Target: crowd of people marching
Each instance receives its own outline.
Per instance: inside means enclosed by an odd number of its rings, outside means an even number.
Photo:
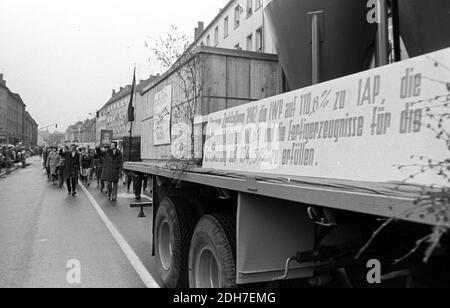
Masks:
[[[123,176],[123,159],[121,151],[117,147],[117,143],[113,142],[110,146],[92,148],[88,146],[84,147],[79,147],[74,144],[62,147],[51,147],[45,148],[42,154],[43,165],[47,174],[48,180],[61,188],[66,185],[69,196],[77,197],[77,188],[79,180],[87,187],[91,186],[91,181],[95,178],[98,189],[103,193],[106,193],[110,201],[117,202],[118,184]],[[130,184],[134,182],[135,199],[140,200],[141,198],[142,181],[146,190],[146,180],[135,177],[130,173],[125,176],[126,182],[123,184],[128,184],[128,191],[130,188]]]
[[[0,175],[4,169],[9,169],[16,164],[20,164],[22,166],[26,166],[26,158],[36,155],[40,154],[40,148],[36,147],[27,146],[23,146],[24,145],[20,144],[16,145],[0,145]]]

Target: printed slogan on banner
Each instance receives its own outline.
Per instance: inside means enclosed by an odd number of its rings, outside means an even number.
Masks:
[[[449,153],[447,145],[436,137],[432,114],[449,112],[448,106],[450,97],[450,71],[441,63],[450,63],[450,48],[432,54],[299,90],[209,115],[205,141],[203,167],[234,171],[243,171],[292,176],[303,176],[377,182],[402,181],[408,177],[408,171],[398,167],[402,165],[414,164],[414,157],[429,157],[436,160],[447,158]],[[414,180],[423,184],[447,184],[431,174],[423,174]],[[448,125],[448,121],[439,125]]]

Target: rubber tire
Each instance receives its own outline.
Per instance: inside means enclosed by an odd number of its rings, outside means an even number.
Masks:
[[[206,215],[200,219],[195,229],[192,239],[189,257],[189,284],[191,288],[196,288],[196,274],[194,270],[196,259],[202,248],[207,247],[213,252],[216,257],[221,275],[220,284],[220,288],[236,288],[236,219],[228,215]]]
[[[170,288],[186,288],[188,285],[188,266],[189,246],[195,224],[195,219],[192,209],[180,197],[174,196],[170,196],[162,199],[159,206],[155,221],[155,248],[156,260],[159,271],[160,277],[163,282],[165,287]],[[170,229],[170,235],[172,246],[172,257],[169,269],[165,270],[161,261],[159,247],[159,225],[166,219]]]

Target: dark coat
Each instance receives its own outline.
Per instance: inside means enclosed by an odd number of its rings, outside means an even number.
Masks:
[[[94,167],[99,168],[103,168],[103,164],[104,160],[103,156],[100,155],[96,153],[94,157]]]
[[[68,151],[64,153],[65,165],[65,171],[64,173],[67,178],[70,176],[76,179],[78,179],[78,175],[80,171],[80,156],[78,152],[75,152],[75,154],[72,158],[72,152]]]
[[[83,155],[81,158],[81,165],[83,169],[92,169],[93,167],[93,157],[92,157],[89,155]]]
[[[118,182],[120,177],[120,173],[123,167],[123,163],[122,154],[119,150],[116,150],[115,156],[111,149],[104,152],[98,151],[98,154],[104,158],[103,163],[103,169],[102,173],[101,180],[109,182]]]

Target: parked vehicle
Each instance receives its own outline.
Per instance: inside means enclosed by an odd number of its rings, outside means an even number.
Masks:
[[[179,63],[144,91],[147,113],[142,124],[142,162],[126,162],[123,169],[148,176],[153,200],[153,246],[162,279],[166,287],[229,287],[257,283],[306,283],[312,286],[326,286],[343,272],[353,286],[370,286],[367,276],[371,261],[380,262],[383,286],[450,286],[448,236],[441,234],[439,248],[431,253],[428,265],[423,262],[428,247],[423,245],[432,231],[439,232],[439,227],[450,227],[448,202],[438,209],[423,201],[425,196],[441,196],[439,200],[448,200],[448,181],[443,179],[442,173],[427,169],[408,169],[430,157],[447,164],[448,148],[424,123],[433,108],[440,114],[450,98],[449,84],[430,80],[449,81],[450,35],[424,39],[422,44],[410,41],[410,34],[399,31],[397,18],[406,11],[421,9],[417,1],[399,1],[400,7],[390,7],[394,27],[390,36],[387,2],[383,1],[379,23],[367,24],[365,1],[271,0],[265,7],[270,20],[270,25],[280,56],[200,47],[185,63]],[[185,104],[176,74],[193,59],[202,61],[200,76],[201,91],[194,117],[187,117],[179,108]],[[437,5],[425,21],[421,18],[407,21],[426,25],[428,31],[450,31],[450,26],[434,29],[428,21],[437,10],[448,5],[448,1],[436,1]],[[398,44],[400,32],[404,35],[407,51]],[[399,57],[409,51],[419,57],[410,59]],[[389,37],[393,38],[392,57],[388,57]],[[278,66],[278,59],[286,78],[285,84]],[[439,123],[441,128],[447,129],[448,121]]]

